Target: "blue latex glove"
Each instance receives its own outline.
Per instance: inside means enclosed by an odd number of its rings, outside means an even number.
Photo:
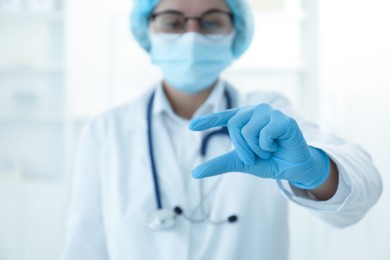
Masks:
[[[308,146],[295,120],[265,104],[261,105],[227,110],[219,113],[210,114],[196,118],[190,122],[190,129],[196,131],[200,131],[215,127],[227,126],[235,150],[210,160],[200,165],[193,170],[192,174],[194,178],[201,178],[213,176],[229,172],[245,172],[263,178],[284,179],[289,181],[292,185],[304,189],[313,189],[319,186],[328,178],[330,167],[330,159],[324,152],[318,149]]]

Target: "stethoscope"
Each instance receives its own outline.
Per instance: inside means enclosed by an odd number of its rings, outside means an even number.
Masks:
[[[155,162],[152,137],[152,111],[155,93],[154,90],[149,100],[147,106],[147,134],[149,155],[151,164],[151,168],[156,204],[156,209],[150,213],[148,225],[152,230],[162,230],[169,229],[174,227],[178,216],[181,216],[192,223],[200,223],[204,222],[215,225],[226,223],[233,223],[238,221],[238,215],[231,215],[225,219],[216,221],[209,218],[205,211],[203,193],[202,182],[200,182],[200,204],[202,217],[199,219],[195,219],[185,214],[182,208],[179,206],[174,207],[173,209],[163,208],[158,178],[157,170]],[[207,150],[208,143],[211,137],[218,135],[229,135],[227,127],[224,127],[220,129],[209,133],[202,138],[200,153],[202,157],[205,157]],[[228,110],[232,108],[231,98],[225,87],[224,94],[225,95]]]

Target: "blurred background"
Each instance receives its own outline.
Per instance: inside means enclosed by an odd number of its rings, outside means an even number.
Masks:
[[[66,217],[70,193],[73,163],[79,134],[86,120],[93,115],[134,98],[161,78],[160,72],[151,65],[149,59],[130,36],[128,15],[131,7],[131,0],[0,0],[0,260],[51,260],[59,258],[64,243]],[[322,223],[305,210],[291,204],[291,260],[327,259],[390,260],[390,195],[387,188],[390,183],[389,137],[390,119],[386,111],[390,111],[390,15],[390,2],[385,0],[362,1],[358,0],[251,0],[255,16],[256,30],[252,46],[243,57],[224,73],[224,77],[244,91],[256,89],[269,89],[279,91],[289,97],[300,112],[326,129],[363,146],[369,151],[382,174],[384,189],[381,199],[362,221],[346,229],[339,230]]]

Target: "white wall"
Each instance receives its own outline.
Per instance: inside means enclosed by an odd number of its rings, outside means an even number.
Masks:
[[[322,122],[325,127],[352,141],[356,142],[364,146],[371,154],[383,177],[384,189],[381,199],[361,222],[347,229],[339,230],[331,228],[310,218],[309,228],[304,224],[295,225],[293,236],[302,238],[307,244],[297,241],[293,241],[293,259],[328,259],[381,260],[390,259],[390,194],[387,188],[390,183],[390,161],[388,157],[390,144],[389,130],[390,124],[390,118],[387,113],[390,109],[390,18],[389,14],[390,2],[383,0],[364,1],[348,0],[339,1],[333,0],[320,1],[320,58],[321,108]],[[296,217],[303,216],[303,220],[307,219],[304,213],[299,212]]]
[[[303,209],[292,206],[291,233],[291,260],[353,259],[358,260],[368,259],[379,260],[390,259],[390,249],[387,244],[390,239],[390,211],[387,206],[390,202],[390,196],[386,188],[390,183],[390,178],[387,173],[390,169],[390,162],[387,158],[387,149],[390,145],[390,138],[386,136],[390,125],[390,118],[385,113],[390,110],[390,93],[387,89],[390,85],[390,39],[388,31],[390,3],[385,0],[362,1],[345,0],[341,1],[323,0],[320,4],[320,42],[321,122],[326,128],[363,145],[372,155],[382,174],[385,187],[382,198],[364,220],[348,229],[340,230],[331,228],[312,217]],[[133,97],[154,82],[160,75],[156,69],[152,69],[146,55],[140,51],[128,33],[128,0],[89,0],[80,1],[67,1],[68,12],[67,23],[67,75],[71,75],[67,80],[69,100],[67,105],[71,119],[76,119],[96,113],[103,108],[117,104]],[[59,254],[64,234],[65,205],[68,198],[64,196],[63,187],[22,186],[3,185],[0,195],[0,205],[6,205],[0,215],[0,219],[7,228],[0,231],[0,259],[51,259]],[[281,76],[272,69],[263,71],[261,75],[252,70],[247,71],[239,69],[227,76],[235,83],[243,84],[250,88],[272,88],[284,92],[293,99],[298,100],[296,88],[300,83],[295,70],[286,64],[288,73]],[[291,42],[290,36],[281,32],[277,34],[271,31],[267,42],[260,38],[256,38],[252,48],[261,48],[264,53],[273,46],[272,42],[285,43]],[[19,197],[31,193],[38,194],[29,202],[25,202],[23,215],[19,209],[18,201],[25,201]],[[295,59],[294,52],[298,47],[294,45],[280,53],[278,57]],[[16,198],[14,203],[4,204],[9,199],[2,195],[6,192]],[[140,73],[129,73],[134,70],[150,72],[147,79]],[[38,233],[48,239],[34,239]],[[38,213],[50,211],[52,215],[46,214],[42,217]],[[19,225],[20,229],[17,234],[13,227]],[[247,60],[252,57],[251,53],[247,53]],[[54,193],[57,197],[47,196]]]

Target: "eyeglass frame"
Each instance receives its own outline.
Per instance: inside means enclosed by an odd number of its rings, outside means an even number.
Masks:
[[[152,13],[149,17],[150,20],[153,21],[160,15],[167,14],[176,14],[180,15],[184,17],[184,24],[183,31],[179,34],[182,35],[186,30],[186,26],[188,21],[192,19],[192,20],[196,20],[199,27],[202,28],[201,23],[204,16],[210,13],[218,13],[227,15],[230,19],[232,25],[232,29],[234,29],[234,14],[230,12],[221,10],[219,9],[212,9],[203,13],[199,16],[186,16],[181,12],[173,10],[168,10],[155,13]],[[202,33],[202,34],[207,36],[209,34],[206,34]]]

